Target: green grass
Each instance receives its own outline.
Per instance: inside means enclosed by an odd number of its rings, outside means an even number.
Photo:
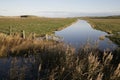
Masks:
[[[120,45],[120,33],[119,35],[120,29],[120,18],[118,19],[114,19],[110,18],[110,19],[104,17],[104,19],[102,18],[91,18],[87,19],[92,26],[94,28],[98,30],[104,31],[108,33],[108,34],[112,34],[112,36],[108,36],[108,38],[117,44]]]
[[[10,17],[12,18],[8,17],[1,17],[0,20],[0,32],[6,33],[9,34],[9,27],[13,28],[12,29],[12,33],[17,33],[15,32],[19,33],[18,32],[20,33],[22,30],[26,30],[25,31],[27,35],[31,33],[35,33],[39,36],[47,34],[51,34],[53,31],[61,29],[68,26],[69,25],[75,21],[77,20],[73,18],[47,18],[31,17],[24,18],[16,17]]]

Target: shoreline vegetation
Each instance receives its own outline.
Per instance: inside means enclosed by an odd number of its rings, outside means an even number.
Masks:
[[[31,37],[22,38],[20,34],[13,35],[9,35],[1,33],[0,34],[0,57],[2,58],[6,57],[8,58],[12,57],[10,69],[7,76],[0,78],[6,80],[7,79],[14,80],[18,79],[23,80],[31,80],[29,79],[38,80],[87,80],[120,80],[120,49],[117,49],[112,52],[107,50],[103,52],[99,51],[97,47],[93,47],[93,45],[87,44],[82,46],[76,53],[75,48],[74,48],[68,45],[66,45],[62,42],[60,42],[52,40],[40,40],[34,39],[30,36]],[[25,31],[28,32],[26,35],[34,31],[37,33],[42,33],[41,35],[43,35],[43,33],[47,34],[48,34],[47,31],[51,33],[52,32],[64,26],[64,27],[68,25],[77,20],[77,18],[71,18],[73,19],[67,18],[62,19],[64,18],[59,19],[57,18],[53,19],[47,18],[38,18],[40,19],[32,18],[23,18],[19,20],[20,19],[6,19],[0,18],[0,30],[8,30],[8,34],[9,32],[9,26],[7,25],[13,26],[17,26],[12,29],[13,33],[12,34],[17,31],[18,33],[23,27]],[[33,68],[29,71],[31,71],[31,76],[26,65],[27,63],[25,60],[25,58],[30,61],[32,65],[28,67]],[[17,64],[20,63],[18,59],[19,56],[21,56],[22,60],[23,61],[21,65]],[[39,29],[44,31],[42,32],[37,32],[40,30]],[[48,27],[53,28],[51,29],[47,29]],[[119,25],[119,20],[118,22],[118,27]],[[37,26],[41,26],[40,28]],[[30,27],[33,26],[32,28]],[[36,27],[35,29],[33,28]]]
[[[91,24],[94,29],[100,30],[105,32],[109,34],[109,35],[105,37],[107,37],[112,41],[118,45],[119,47],[120,45],[120,16],[111,16],[109,17],[94,17],[86,18],[87,21]]]

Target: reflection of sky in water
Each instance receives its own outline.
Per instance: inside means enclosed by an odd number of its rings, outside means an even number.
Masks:
[[[99,37],[102,36],[107,35],[107,33],[97,30],[93,29],[90,25],[90,23],[89,25],[86,21],[82,20],[78,20],[75,24],[73,24],[70,26],[60,31],[56,31],[55,34],[58,36],[60,36],[64,38],[64,42],[72,45],[77,48],[80,47],[81,44],[84,44],[88,41],[93,44],[96,42],[94,41],[98,41],[99,43],[99,49],[103,49],[101,50],[108,48],[113,49],[111,48],[115,47],[115,43],[114,45],[111,41],[110,43],[110,40],[106,38],[103,40],[99,40]]]
[[[25,75],[26,79],[25,77],[25,80],[36,80],[36,76],[34,76],[38,74],[35,72],[38,72],[37,68],[37,64],[35,68],[33,65],[35,65],[35,59],[33,55],[33,57],[31,56],[28,57],[24,58],[26,57],[16,57],[4,58],[0,58],[0,80],[9,80],[10,77],[15,77],[16,76],[20,77],[20,75]],[[19,74],[17,74],[15,73],[19,72]],[[11,78],[10,80],[12,80]]]

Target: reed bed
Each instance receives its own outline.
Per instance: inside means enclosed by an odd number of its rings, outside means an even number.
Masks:
[[[6,56],[11,57],[9,56],[14,56],[11,60],[11,65],[9,73],[9,76],[0,79],[4,79],[17,80],[15,79],[24,80],[120,80],[120,63],[115,61],[116,60],[117,60],[111,52],[106,52],[108,51],[102,52],[101,52],[94,48],[95,49],[91,49],[91,47],[87,45],[86,45],[77,52],[76,53],[75,49],[70,46],[63,44],[64,43],[54,41],[38,40],[28,38],[24,39],[19,36],[20,35],[14,36],[8,36],[4,34],[0,34],[0,55],[1,57]],[[20,60],[19,57],[14,57],[16,56],[21,56]],[[26,64],[30,63],[29,66]]]

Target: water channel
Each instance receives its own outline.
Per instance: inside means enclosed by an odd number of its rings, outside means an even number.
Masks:
[[[107,33],[99,30],[97,30],[93,28],[92,27],[87,21],[83,20],[78,20],[77,22],[60,31],[56,31],[55,34],[57,36],[58,36],[62,37],[64,42],[67,44],[69,44],[78,49],[79,49],[81,45],[84,45],[88,42],[94,46],[97,42],[98,46],[98,47],[100,50],[104,50],[109,48],[111,50],[115,49],[117,45],[115,44],[107,38],[104,36],[108,35]]]

